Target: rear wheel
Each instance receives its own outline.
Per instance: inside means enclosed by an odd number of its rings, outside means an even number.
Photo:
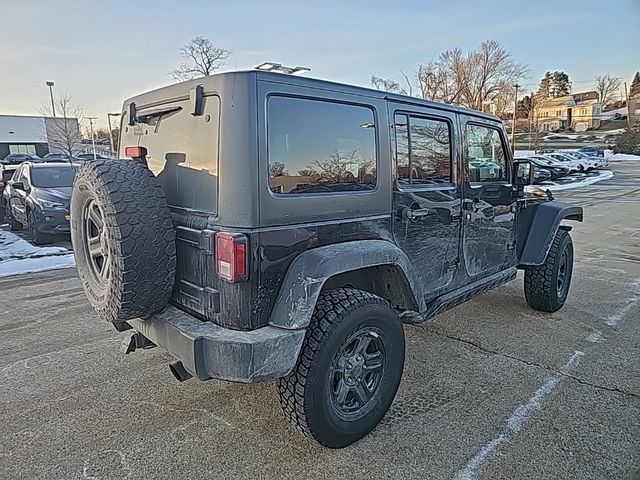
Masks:
[[[527,267],[525,271],[524,291],[526,300],[529,306],[537,310],[548,312],[554,312],[560,309],[564,304],[568,294],[572,276],[573,264],[573,245],[571,237],[566,230],[559,229],[555,237],[544,264],[537,266]]]
[[[373,430],[384,416],[393,401],[400,382],[404,363],[404,333],[402,325],[394,309],[382,298],[360,290],[341,288],[324,293],[318,300],[296,367],[288,376],[280,379],[278,387],[281,405],[286,416],[302,433],[328,448],[342,448],[360,439]]]

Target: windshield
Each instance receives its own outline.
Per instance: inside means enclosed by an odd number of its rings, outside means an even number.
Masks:
[[[32,185],[36,187],[45,188],[68,187],[72,186],[75,174],[75,169],[67,166],[63,167],[32,168],[31,172],[31,177]]]
[[[7,181],[11,179],[15,171],[15,169],[10,169],[8,170],[6,169],[2,171],[2,179],[5,181]]]
[[[569,157],[567,157],[563,155],[557,154],[552,154],[551,156],[556,159],[564,162],[571,161],[573,161],[573,159]]]

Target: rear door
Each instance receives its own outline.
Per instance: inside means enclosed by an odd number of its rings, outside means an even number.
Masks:
[[[501,124],[466,116],[461,116],[463,138],[465,177],[464,181],[463,226],[463,254],[465,267],[469,276],[476,280],[512,266],[516,265],[515,244],[515,223],[516,201],[512,194],[512,187],[509,180],[512,161],[505,134]]]
[[[396,243],[407,255],[415,267],[415,272],[421,284],[427,302],[447,291],[459,267],[459,248],[461,229],[461,196],[457,181],[458,151],[456,114],[448,111],[397,104],[390,104],[390,113],[395,140],[395,148],[393,206],[393,230]]]

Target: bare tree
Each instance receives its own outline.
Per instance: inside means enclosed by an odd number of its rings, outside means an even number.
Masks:
[[[44,127],[50,150],[56,150],[71,158],[81,150],[82,136],[80,126],[80,120],[83,116],[83,108],[78,104],[74,102],[70,94],[64,93],[57,96],[55,100],[55,105],[56,117],[52,117],[52,106],[46,102],[38,109],[41,114],[46,117]]]
[[[596,90],[599,96],[599,100],[601,105],[603,106],[609,103],[613,100],[620,87],[620,79],[613,77],[608,73],[601,76],[600,75],[595,77],[596,85]]]
[[[277,177],[280,176],[288,176],[288,172],[285,167],[285,164],[281,162],[275,162],[270,164],[269,169],[269,173],[271,178]]]
[[[458,48],[442,52],[437,58],[418,66],[417,77],[421,92],[423,98],[450,103],[455,103],[476,109],[481,109],[485,101],[495,102],[499,114],[513,102],[513,90],[512,85],[526,76],[529,69],[524,65],[514,61],[509,52],[495,41],[491,40],[482,43],[478,49],[465,53]]]
[[[175,80],[182,81],[204,76],[210,75],[217,70],[229,60],[232,55],[232,51],[215,46],[210,40],[203,36],[196,36],[190,42],[180,49],[180,53],[185,60],[179,67],[173,70],[170,74]]]
[[[392,79],[385,79],[372,74],[371,77],[371,83],[376,89],[386,91],[392,93],[396,93],[406,95],[406,91],[401,87],[399,83]]]

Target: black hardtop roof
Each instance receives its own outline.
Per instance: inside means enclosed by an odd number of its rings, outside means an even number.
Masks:
[[[214,90],[216,80],[224,77],[241,76],[256,76],[257,80],[303,86],[313,88],[349,93],[419,106],[441,109],[478,117],[494,121],[501,122],[499,118],[490,114],[456,105],[422,99],[406,95],[402,95],[365,87],[358,86],[303,76],[298,76],[273,72],[268,72],[256,70],[245,70],[220,73],[166,86],[131,97],[124,102],[125,106],[133,102],[137,104],[138,108],[146,106],[157,105],[163,100],[174,100],[181,99],[188,95],[190,89],[198,85],[203,85],[205,91]]]

